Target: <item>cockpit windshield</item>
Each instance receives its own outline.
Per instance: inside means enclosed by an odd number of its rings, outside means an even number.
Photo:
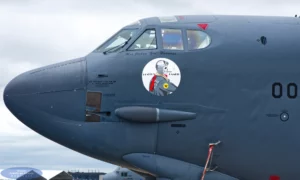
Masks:
[[[97,49],[98,52],[104,52],[112,50],[119,49],[118,47],[123,47],[121,46],[128,42],[127,41],[131,39],[132,36],[136,33],[138,29],[124,29],[120,31],[117,34],[112,37],[98,48]]]

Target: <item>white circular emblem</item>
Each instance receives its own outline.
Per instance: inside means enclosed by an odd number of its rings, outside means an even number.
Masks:
[[[156,58],[147,63],[143,70],[142,74],[142,78],[144,86],[146,90],[155,95],[160,96],[165,96],[173,93],[179,86],[181,79],[181,75],[180,70],[176,64],[172,60],[164,58]]]

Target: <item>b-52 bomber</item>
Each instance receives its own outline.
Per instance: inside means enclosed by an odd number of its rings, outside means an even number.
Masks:
[[[300,100],[298,86],[300,82],[300,19],[293,17],[231,16],[215,15],[184,15],[177,16],[145,18],[122,28],[110,38],[86,56],[28,71],[14,78],[6,87],[3,95],[6,106],[15,117],[36,132],[64,146],[93,158],[127,168],[142,175],[148,175],[159,180],[208,180],[212,179],[231,180],[290,180],[299,179],[300,145]]]

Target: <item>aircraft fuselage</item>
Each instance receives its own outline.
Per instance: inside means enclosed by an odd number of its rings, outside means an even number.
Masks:
[[[208,144],[220,140],[221,144],[215,148],[211,166],[218,167],[216,171],[240,179],[267,179],[274,174],[284,179],[291,179],[299,177],[298,165],[300,145],[298,141],[300,121],[299,107],[300,61],[300,22],[297,18],[230,16],[191,16],[187,16],[186,22],[157,23],[155,18],[141,21],[141,25],[125,27],[124,29],[137,28],[137,32],[120,51],[105,54],[96,50],[82,58],[44,67],[22,74],[9,83],[4,93],[4,99],[7,106],[14,115],[26,125],[42,135],[60,144],[79,152],[98,159],[163,178],[178,179],[193,179],[200,177],[207,158]],[[150,61],[165,58],[170,62],[176,64],[180,71],[170,70],[166,73],[176,89],[169,94],[159,95],[150,93],[143,83],[144,77],[149,81],[157,73],[143,70]],[[179,29],[182,33],[184,50],[163,49],[162,29]],[[206,48],[195,50],[188,50],[187,29],[201,30],[210,36],[211,42]],[[155,30],[157,49],[127,50],[148,29]],[[122,107],[145,107],[155,109],[160,112],[149,112],[148,117],[159,115],[159,118],[149,118],[145,122],[133,120],[135,116],[135,109],[122,116],[115,112]],[[181,176],[173,172],[174,168],[169,162],[177,162],[179,167],[186,167],[186,163],[195,167]],[[158,162],[157,156],[168,165],[160,165],[150,162]],[[177,111],[183,118],[172,122],[172,114],[178,118]],[[185,112],[195,114],[195,117],[184,115]],[[201,29],[200,23],[209,25]],[[160,114],[165,110],[167,115]],[[92,108],[91,114],[87,107]]]

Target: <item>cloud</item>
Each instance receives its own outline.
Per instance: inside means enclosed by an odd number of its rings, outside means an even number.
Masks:
[[[80,168],[99,169],[103,172],[102,167],[108,169],[108,171],[112,171],[115,167],[114,165],[111,165],[89,157],[81,155],[81,154],[59,145],[45,138],[38,135],[30,136],[17,136],[1,137],[0,143],[1,153],[1,161],[0,168],[4,169],[10,167],[21,167],[27,166],[42,169],[57,170],[61,169],[64,170],[68,169],[71,170]],[[10,140],[14,138],[14,142]],[[8,141],[11,141],[9,144]]]
[[[31,3],[35,3],[39,1],[37,0],[16,0],[10,1],[4,0],[0,0],[0,4],[3,6],[4,5],[11,5],[15,6],[22,5],[27,5]]]
[[[16,76],[23,72],[27,71],[31,69],[36,68],[40,66],[40,64],[36,64],[29,61],[15,61],[9,60],[12,58],[1,58],[1,63],[2,65],[0,67],[0,91],[1,95],[0,102],[3,101],[2,96],[4,90],[4,86],[11,80]]]
[[[214,1],[200,0],[196,1],[192,0],[166,0],[162,1],[158,0],[129,0],[125,1],[117,0],[106,1],[90,0],[63,0],[65,1],[55,0],[48,1],[44,0],[19,0],[9,1],[1,0],[0,5],[4,8],[11,12],[20,12],[23,14],[27,13],[38,14],[61,14],[63,13],[71,15],[82,14],[88,14],[100,17],[103,19],[109,19],[111,15],[119,16],[119,19],[124,19],[124,16],[133,15],[137,16],[154,15],[152,16],[167,14],[165,15],[176,14],[233,14],[244,14],[267,15],[285,15],[292,16],[298,12],[299,1],[295,0],[288,0],[284,1],[278,0],[268,0],[260,1],[256,0],[248,1],[231,0],[225,1]]]

